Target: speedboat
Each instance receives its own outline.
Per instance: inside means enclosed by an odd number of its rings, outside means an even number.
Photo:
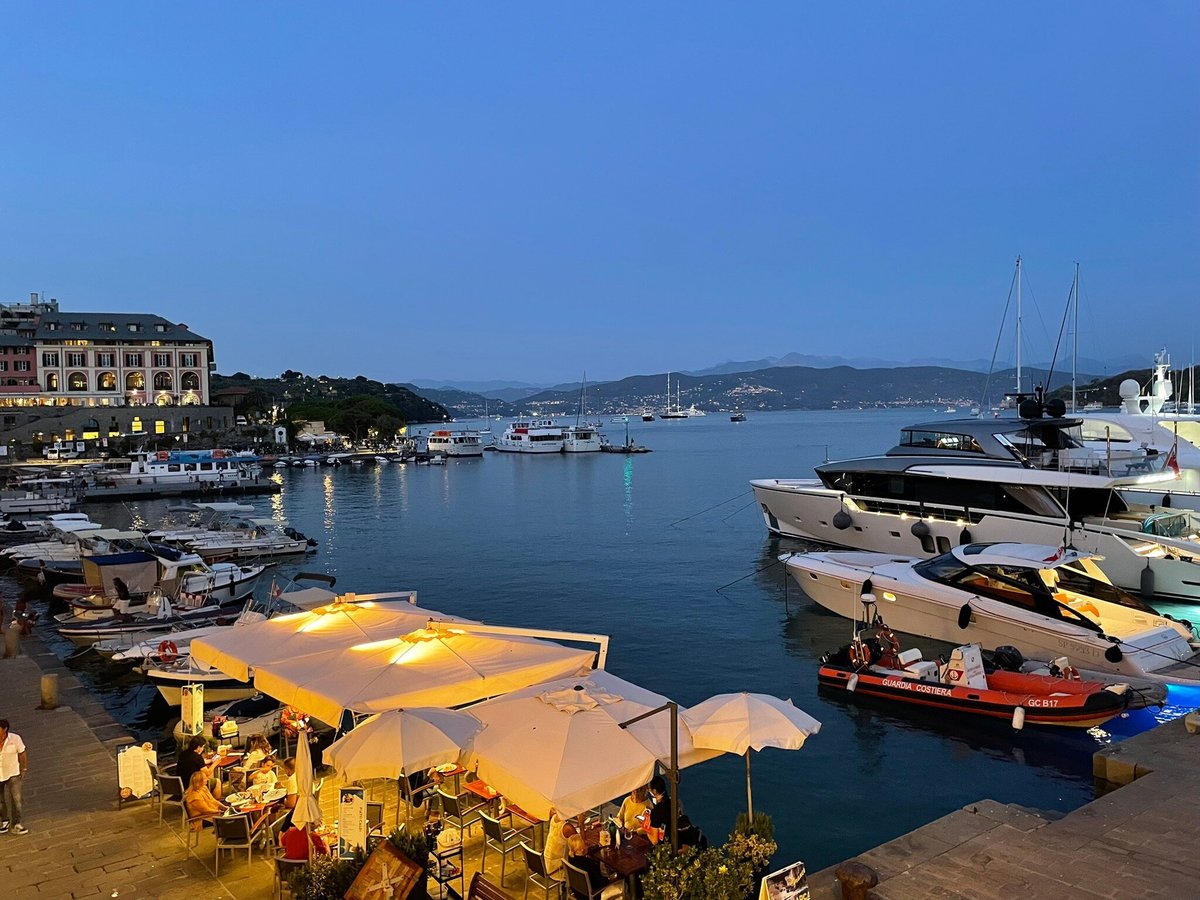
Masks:
[[[968,641],[991,647],[1012,645],[1027,657],[1045,662],[1066,655],[1082,669],[1162,682],[1200,684],[1200,646],[1189,622],[1161,614],[1146,602],[1114,586],[1099,567],[1095,555],[1071,548],[1011,543],[962,545],[929,560],[875,553],[834,551],[782,555],[786,570],[819,606],[854,620],[864,596],[876,596],[887,621],[900,632],[957,644]]]
[[[1058,657],[1044,675],[1020,671],[1024,661],[1013,647],[998,648],[992,656],[993,665],[987,666],[980,644],[970,643],[956,647],[945,662],[924,660],[918,647],[901,651],[898,637],[874,612],[875,600],[864,597],[864,623],[856,626],[852,641],[837,651],[823,656],[817,679],[821,688],[903,704],[1008,721],[1020,731],[1026,724],[1089,728],[1101,725],[1124,711],[1129,703],[1130,685],[1082,678],[1065,657]]]
[[[1175,481],[1173,472],[1119,473],[1106,455],[1084,446],[1078,436],[1079,420],[1055,416],[1043,419],[1039,405],[1022,404],[1023,419],[950,419],[902,428],[900,443],[883,455],[826,463],[815,468],[818,479],[764,479],[750,482],[769,530],[782,536],[902,556],[933,556],[965,543],[1009,541],[1057,546],[1064,542],[1095,556],[1113,583],[1148,599],[1155,596],[1200,603],[1200,514],[1187,510],[1142,506],[1129,501],[1122,488],[1162,490]]]
[[[730,416],[730,421],[736,423],[748,421],[746,416],[741,410],[735,410]]]

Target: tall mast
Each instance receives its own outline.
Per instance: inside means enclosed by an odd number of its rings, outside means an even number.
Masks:
[[[1022,326],[1021,273],[1022,260],[1019,255],[1016,261],[1016,295],[1017,299],[1016,316],[1016,395],[1021,395],[1022,373],[1021,348]]]
[[[1073,308],[1073,343],[1072,366],[1071,410],[1073,414],[1077,410],[1076,383],[1077,375],[1078,325],[1080,265],[1076,260],[1075,265],[1074,281],[1072,290],[1074,307]]]

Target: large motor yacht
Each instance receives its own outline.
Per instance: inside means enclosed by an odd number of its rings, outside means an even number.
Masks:
[[[751,482],[769,531],[784,536],[890,554],[930,557],[967,543],[1009,541],[1065,546],[1102,557],[1101,567],[1114,584],[1142,595],[1200,602],[1200,550],[1197,515],[1190,511],[1133,504],[1120,489],[1160,490],[1175,482],[1173,471],[1117,473],[1105,454],[1084,446],[1079,435],[1080,420],[1058,416],[1047,418],[946,420],[902,429],[900,443],[884,455],[823,464],[815,469],[819,479],[770,479]]]
[[[1200,683],[1200,649],[1189,624],[1158,613],[1152,606],[1111,584],[1092,554],[1047,545],[974,543],[958,547],[928,560],[874,553],[834,551],[781,556],[788,571],[812,599],[827,610],[855,619],[864,598],[876,603],[889,624],[899,631],[953,643],[978,642],[986,647],[1013,646],[1032,659],[1047,661],[1064,656],[1081,669],[1175,682]]]
[[[427,447],[429,454],[438,454],[450,457],[482,456],[484,452],[480,432],[471,430],[459,430],[440,429],[429,433]]]

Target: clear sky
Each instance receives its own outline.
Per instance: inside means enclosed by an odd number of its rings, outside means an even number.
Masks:
[[[1200,275],[1200,3],[706,2],[680,3],[7,3],[0,21],[0,299],[15,301],[41,290],[70,309],[159,312],[216,340],[219,370],[415,378],[562,381],[691,368],[793,352],[847,356],[989,358],[1017,254],[1023,254],[1033,296],[1031,354],[1040,359],[1062,311],[1075,259],[1084,266],[1081,354],[1144,354],[1165,343],[1185,362],[1197,337]]]

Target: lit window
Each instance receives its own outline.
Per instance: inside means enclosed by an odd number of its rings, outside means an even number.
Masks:
[[[155,434],[162,435],[166,433],[166,424],[165,420],[155,420]]]

